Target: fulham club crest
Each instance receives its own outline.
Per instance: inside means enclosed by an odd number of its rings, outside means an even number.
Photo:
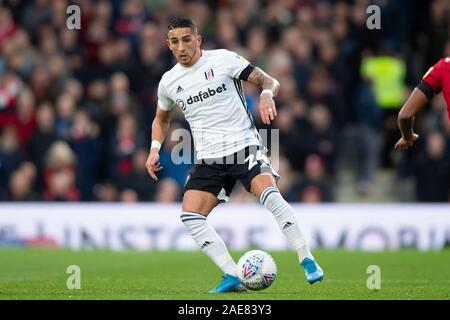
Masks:
[[[205,75],[206,80],[212,80],[214,78],[214,74],[213,69],[209,69],[204,73]]]

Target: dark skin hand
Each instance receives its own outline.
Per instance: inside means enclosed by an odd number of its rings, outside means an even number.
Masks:
[[[398,123],[402,136],[397,142],[394,147],[397,150],[405,151],[412,147],[414,143],[419,137],[419,135],[413,132],[414,115],[421,109],[425,106],[428,101],[428,99],[424,93],[419,89],[415,88],[414,90],[400,111],[398,117]]]

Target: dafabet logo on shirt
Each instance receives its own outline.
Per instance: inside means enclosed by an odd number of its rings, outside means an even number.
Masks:
[[[196,95],[193,96],[191,94],[186,102],[190,105],[194,103],[201,102],[217,94],[219,94],[225,91],[227,91],[226,85],[222,83],[222,85],[218,87],[215,89],[207,88],[205,92],[201,91]]]

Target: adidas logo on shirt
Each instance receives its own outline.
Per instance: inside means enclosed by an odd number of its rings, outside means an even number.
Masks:
[[[178,86],[176,93],[178,93],[184,90],[181,86]]]

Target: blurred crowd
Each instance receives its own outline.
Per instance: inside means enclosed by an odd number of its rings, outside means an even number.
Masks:
[[[407,153],[393,152],[393,146],[399,135],[395,118],[399,109],[428,68],[444,56],[450,56],[449,25],[449,3],[445,0],[398,0],[394,1],[342,0],[123,0],[73,1],[59,0],[1,1],[0,11],[0,201],[147,201],[170,202],[181,200],[181,193],[190,164],[176,165],[171,160],[171,152],[177,141],[166,141],[161,151],[162,170],[158,182],[151,180],[144,167],[150,144],[151,125],[155,112],[159,79],[175,62],[165,42],[168,21],[176,16],[189,16],[196,22],[203,39],[202,49],[225,48],[239,53],[280,81],[282,89],[276,99],[278,117],[269,127],[261,123],[258,111],[259,89],[248,83],[243,84],[247,102],[258,128],[280,130],[280,158],[276,165],[282,178],[278,187],[289,202],[335,202],[339,170],[353,171],[355,188],[360,195],[373,193],[375,174],[381,168],[393,170],[398,181],[414,181],[414,201],[445,202],[450,201],[450,125],[445,114],[445,103],[441,96],[436,97],[416,119],[415,125],[421,137],[417,146]],[[81,8],[81,29],[68,30],[66,8],[73,3]],[[381,7],[381,29],[368,30],[366,22],[369,15],[366,10],[371,3]],[[188,127],[179,110],[174,116],[171,130]],[[249,197],[238,185],[232,197],[232,201],[249,201]]]

